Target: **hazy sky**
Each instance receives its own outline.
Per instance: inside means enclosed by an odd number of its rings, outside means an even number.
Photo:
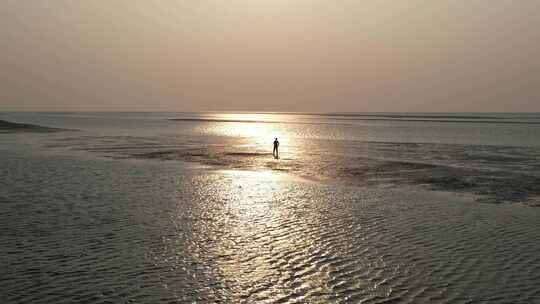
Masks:
[[[540,2],[536,0],[208,0],[177,1],[148,0],[0,0],[0,110],[81,111],[169,111],[223,110],[284,111],[540,111]]]

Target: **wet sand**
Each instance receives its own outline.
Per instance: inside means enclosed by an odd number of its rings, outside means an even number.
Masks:
[[[538,223],[540,209],[511,204],[505,205],[477,204],[473,197],[462,194],[426,191],[415,187],[365,187],[324,184],[273,171],[205,170],[177,162],[159,162],[143,160],[118,160],[15,152],[4,147],[1,151],[4,177],[0,182],[2,265],[0,294],[5,303],[96,303],[119,302],[155,303],[307,303],[538,303],[540,299],[540,251]]]
[[[2,134],[0,144],[0,298],[3,303],[415,303],[540,303],[540,232],[538,228],[540,193],[540,144],[536,125],[498,125],[453,123],[363,122],[356,126],[337,124],[321,115],[304,124],[293,124],[298,118],[271,116],[281,123],[190,121],[168,121],[169,113],[4,113],[2,118],[37,125],[83,130],[76,132],[36,132]],[[274,133],[280,133],[280,160],[273,159],[270,153]],[[36,127],[7,125],[9,129],[31,130]],[[208,114],[188,114],[204,118]],[[516,115],[500,115],[514,119]]]
[[[540,207],[540,167],[538,150],[505,146],[461,145],[447,145],[423,143],[383,143],[379,142],[357,143],[353,149],[339,142],[329,143],[334,151],[321,151],[321,146],[314,146],[311,151],[308,145],[301,151],[282,153],[279,161],[272,158],[270,151],[250,146],[245,147],[237,142],[201,142],[178,139],[165,140],[161,138],[130,136],[98,136],[84,135],[63,138],[48,146],[86,151],[97,155],[118,159],[137,159],[190,162],[210,166],[217,170],[229,169],[258,171],[263,170],[271,170],[288,173],[308,179],[324,182],[363,186],[385,185],[412,186],[420,185],[428,189],[473,194],[477,195],[477,201],[485,203],[517,203]]]

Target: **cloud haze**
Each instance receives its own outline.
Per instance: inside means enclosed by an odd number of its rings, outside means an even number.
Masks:
[[[5,0],[0,3],[0,110],[101,111],[187,111],[212,110],[301,111],[540,111],[540,7],[537,0],[486,0],[392,1],[255,0],[139,1]]]

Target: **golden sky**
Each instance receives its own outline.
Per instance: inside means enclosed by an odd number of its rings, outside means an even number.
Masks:
[[[196,0],[190,1],[134,0],[2,0],[0,4],[0,110],[81,111],[198,111],[202,110],[291,111],[327,112],[348,111],[540,111],[540,3],[535,0],[371,0]]]

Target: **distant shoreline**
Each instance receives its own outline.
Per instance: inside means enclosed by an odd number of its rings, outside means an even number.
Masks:
[[[453,123],[464,123],[487,124],[509,124],[532,125],[539,125],[540,121],[515,121],[503,120],[506,119],[513,119],[511,118],[497,118],[501,120],[494,120],[495,118],[487,119],[489,120],[482,120],[464,119],[435,119],[431,118],[423,119],[417,118],[409,119],[404,116],[400,117],[380,116],[373,116],[365,115],[363,116],[351,116],[351,119],[347,116],[336,116],[332,119],[336,121],[334,124],[343,124],[348,122],[361,121],[390,121],[413,122],[430,122]],[[209,118],[169,118],[166,120],[173,121],[207,122],[223,122],[246,123],[277,123],[300,124],[333,124],[328,122],[323,123],[319,122],[280,121],[272,120],[251,120],[231,119]],[[476,119],[485,119],[483,118],[473,118]]]
[[[0,120],[0,134],[11,133],[28,132],[43,133],[56,132],[65,131],[65,129],[46,127],[37,125],[21,123],[17,123],[3,120]]]

